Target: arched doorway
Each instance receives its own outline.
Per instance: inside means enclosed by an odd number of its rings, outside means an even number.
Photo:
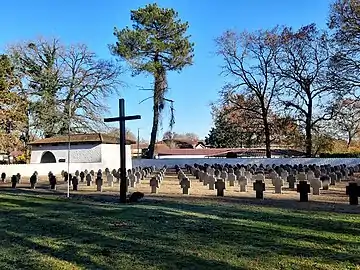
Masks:
[[[53,153],[48,151],[46,152],[42,155],[40,163],[56,163],[56,159]]]

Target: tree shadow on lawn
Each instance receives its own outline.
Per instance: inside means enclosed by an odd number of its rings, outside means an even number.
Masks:
[[[135,205],[105,204],[89,205],[86,197],[82,201],[60,200],[33,198],[41,201],[31,204],[19,197],[1,199],[6,202],[24,207],[12,211],[0,209],[1,223],[3,249],[9,249],[13,243],[21,243],[24,252],[32,250],[91,269],[127,269],[120,263],[127,263],[126,254],[131,255],[134,260],[145,267],[150,265],[162,269],[237,269],[247,269],[246,262],[263,257],[281,255],[296,257],[314,257],[326,263],[348,261],[356,265],[360,263],[359,254],[359,229],[353,228],[350,222],[339,220],[319,220],[315,217],[294,216],[290,214],[271,213],[218,205],[202,205],[184,201],[182,205],[177,201],[151,200]],[[331,239],[320,235],[308,235],[301,230],[313,230],[317,228],[329,232],[351,236],[354,240]],[[57,249],[31,241],[32,238],[52,238],[56,241],[63,243],[61,248]],[[238,268],[225,262],[230,253],[237,257]],[[6,263],[18,270],[23,263],[20,259]],[[209,250],[215,258],[204,257],[201,252]],[[306,242],[312,247],[297,245],[295,240]],[[92,257],[98,257],[101,262],[95,262]],[[287,228],[275,227],[286,224]],[[263,222],[270,223],[265,228]]]
[[[60,195],[65,195],[63,191],[55,190],[51,190],[48,185],[44,185],[40,186],[36,189],[32,189],[29,187],[14,188],[8,187],[0,187],[0,195],[3,194],[19,194],[24,195],[28,194],[33,195],[55,195],[53,194]]]
[[[301,202],[297,200],[290,199],[266,198],[260,201],[259,199],[241,196],[226,196],[222,197],[212,196],[198,196],[196,195],[186,196],[157,195],[152,197],[158,200],[174,201],[180,203],[187,203],[191,202],[200,203],[200,202],[207,203],[216,203],[244,205],[249,205],[273,208],[279,208],[286,210],[301,211],[305,210],[322,212],[360,214],[360,207],[347,204],[343,203],[334,203],[317,201]]]
[[[148,226],[148,222],[144,219],[141,224],[137,224],[136,229],[127,227],[117,232],[105,224],[100,227],[98,222],[88,230],[84,230],[80,224],[90,223],[88,215],[79,216],[77,213],[64,213],[64,218],[60,220],[52,220],[34,216],[30,219],[27,212],[17,211],[12,214],[13,225],[18,225],[6,229],[0,238],[3,244],[1,249],[10,249],[14,243],[21,243],[24,252],[20,252],[26,256],[28,250],[33,250],[42,254],[47,255],[63,260],[74,263],[87,269],[134,269],[134,267],[127,268],[126,265],[121,265],[122,259],[126,254],[130,254],[134,258],[143,263],[144,267],[151,265],[163,269],[240,269],[224,262],[207,259],[185,252],[179,252],[182,250],[176,242],[172,242],[173,246],[167,246],[166,244],[169,239],[153,231],[147,230]],[[40,243],[31,241],[31,239],[49,238],[48,237],[63,243],[61,249],[55,249]],[[7,262],[4,258],[0,260],[13,269],[17,269],[29,264],[24,264],[23,259],[15,261]],[[51,204],[46,204],[46,207],[37,207],[36,211],[42,212],[52,209]],[[68,218],[71,214],[76,215],[77,221],[69,225]],[[92,257],[101,257],[100,263],[93,263]],[[82,256],[80,250],[87,252],[88,256]],[[120,263],[119,268],[116,267],[115,263]],[[105,212],[102,208],[99,212]],[[130,212],[128,208],[124,210]],[[32,260],[29,256],[27,260]],[[41,265],[38,265],[39,269],[41,269]],[[145,229],[148,233],[144,234]],[[127,263],[126,259],[123,263]],[[130,214],[124,216],[130,216]]]

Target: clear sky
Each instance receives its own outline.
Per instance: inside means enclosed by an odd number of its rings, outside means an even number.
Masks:
[[[219,75],[220,71],[221,60],[214,55],[214,39],[227,29],[252,31],[253,30],[271,28],[277,25],[287,25],[296,28],[314,22],[321,28],[325,28],[331,0],[176,0],[148,1],[142,0],[48,0],[13,0],[1,2],[0,31],[0,53],[9,43],[32,39],[40,36],[47,37],[59,37],[65,44],[76,43],[85,43],[102,58],[111,58],[107,45],[116,41],[113,32],[114,25],[120,28],[131,25],[130,16],[130,10],[136,9],[149,3],[156,2],[163,7],[171,7],[178,11],[181,19],[190,22],[189,32],[191,39],[195,44],[195,56],[193,66],[186,68],[182,73],[169,73],[169,84],[170,90],[167,98],[175,99],[176,121],[174,131],[179,133],[194,132],[204,139],[212,125],[211,113],[209,103],[218,98],[218,91],[226,80]],[[146,91],[140,91],[139,88],[149,88],[152,81],[151,77],[139,76],[133,78],[128,74],[124,74],[123,79],[128,85],[121,90],[121,96],[125,98],[127,114],[140,114],[143,118],[126,124],[136,135],[138,127],[142,138],[149,139],[152,122],[152,108],[151,99],[139,105],[140,101],[152,94]],[[111,111],[107,116],[116,116],[118,112],[118,97],[115,96],[107,101],[111,107]],[[165,110],[162,128],[159,133],[159,138],[168,128],[169,111]]]

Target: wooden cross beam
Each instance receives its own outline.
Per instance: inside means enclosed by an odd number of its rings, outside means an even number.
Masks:
[[[117,117],[108,118],[104,119],[104,122],[119,122],[120,130],[120,202],[125,203],[126,203],[127,186],[126,175],[126,154],[125,150],[126,140],[126,133],[125,122],[130,120],[134,120],[141,119],[141,115],[125,116],[125,108],[124,99],[119,99],[119,116]]]

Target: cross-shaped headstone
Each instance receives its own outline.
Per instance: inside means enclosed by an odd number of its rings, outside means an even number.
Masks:
[[[289,182],[289,187],[290,189],[294,189],[295,187],[296,177],[293,175],[289,175],[287,178],[288,184]]]
[[[284,184],[284,182],[282,178],[283,177],[277,177],[274,179],[275,193],[277,194],[281,194],[282,192],[282,188]]]
[[[92,175],[91,174],[87,174],[86,176],[86,180],[87,186],[91,186],[93,179],[92,180]]]
[[[247,180],[246,176],[242,175],[241,177],[240,175],[239,182],[240,188],[240,192],[247,192],[247,186],[248,178]]]
[[[209,175],[208,179],[207,180],[209,188],[209,190],[214,190],[215,188],[216,179],[214,175]]]
[[[73,191],[77,191],[78,189],[78,182],[79,184],[78,176],[74,175],[72,178]]]
[[[152,177],[150,181],[151,193],[158,193],[159,183],[159,181],[157,177]]]
[[[217,196],[224,196],[225,184],[224,180],[221,178],[219,178],[215,183],[215,187],[217,191]]]
[[[322,183],[320,179],[318,178],[313,178],[311,181],[311,186],[313,189],[313,195],[320,195],[320,188],[322,187]]]
[[[263,199],[263,193],[265,190],[265,182],[264,184],[262,180],[256,180],[253,184],[253,188],[255,192],[256,190],[256,198],[259,199]]]
[[[234,186],[235,184],[236,179],[236,175],[232,172],[229,172],[228,175],[229,186]]]
[[[183,191],[183,194],[185,194],[189,195],[189,190],[191,185],[190,180],[186,177],[182,178],[182,179],[180,183],[180,185]]]
[[[127,188],[126,165],[126,155],[125,150],[126,140],[125,133],[126,135],[125,123],[126,121],[131,120],[141,119],[141,115],[125,116],[125,108],[124,99],[119,99],[119,115],[118,117],[108,118],[104,119],[104,122],[119,122],[120,130],[120,185],[120,200],[122,203],[126,203]]]
[[[359,187],[357,183],[349,183],[349,184],[346,188],[346,195],[350,196],[349,197],[349,201],[350,205],[357,205],[359,204],[358,197],[360,197],[360,185]]]
[[[35,189],[36,184],[38,181],[38,177],[37,173],[34,172],[32,176],[30,178],[30,187],[31,189]]]
[[[308,193],[310,193],[310,186],[307,182],[306,180],[301,180],[297,186],[297,192],[300,193],[300,202],[308,202]]]

